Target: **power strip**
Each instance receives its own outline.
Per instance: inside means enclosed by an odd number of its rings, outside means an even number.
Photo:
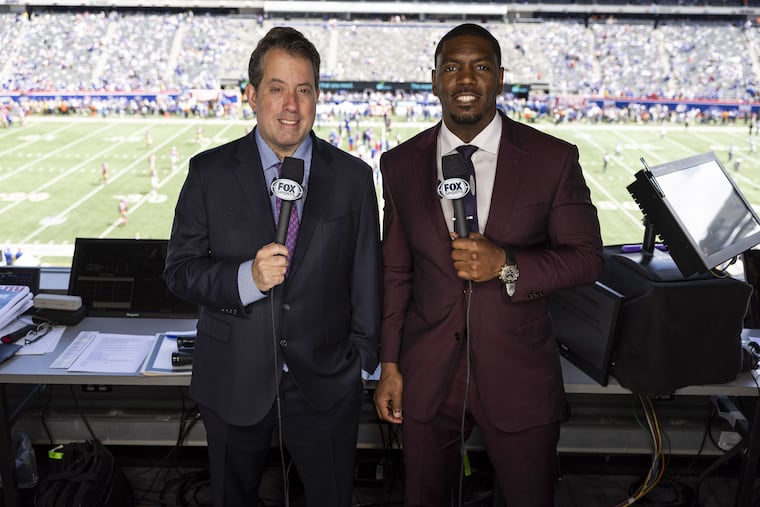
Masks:
[[[46,309],[65,310],[74,311],[79,309],[82,305],[81,297],[79,296],[62,295],[54,294],[39,294],[34,297],[33,302],[35,308]]]

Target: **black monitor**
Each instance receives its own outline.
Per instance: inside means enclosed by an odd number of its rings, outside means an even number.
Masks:
[[[40,267],[10,266],[2,266],[0,269],[0,285],[21,285],[29,287],[30,291],[35,295],[39,292],[40,282]]]
[[[636,173],[634,182],[627,187],[644,214],[646,223],[660,236],[667,247],[674,262],[684,277],[706,273],[760,243],[760,219],[713,152],[710,152],[643,169]],[[645,247],[650,234],[645,232]]]
[[[163,276],[168,240],[158,239],[120,239],[76,238],[68,294],[80,296],[89,316],[138,317],[197,317],[197,306],[180,299],[171,292],[166,285]]]
[[[623,295],[598,281],[593,284],[560,290],[552,294],[550,301],[550,309],[556,338],[560,353],[571,362],[602,386],[607,385],[612,364],[613,352],[615,348],[616,327],[618,315],[623,299]]]

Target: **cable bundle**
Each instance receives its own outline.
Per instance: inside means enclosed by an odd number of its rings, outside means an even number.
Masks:
[[[643,409],[646,420],[646,428],[649,432],[651,436],[651,446],[652,450],[650,467],[647,474],[629,498],[615,505],[615,507],[624,507],[632,504],[643,498],[655,488],[664,475],[666,467],[666,456],[663,445],[663,437],[653,404],[648,396],[639,394],[638,397]],[[636,414],[636,419],[643,428],[643,423]]]

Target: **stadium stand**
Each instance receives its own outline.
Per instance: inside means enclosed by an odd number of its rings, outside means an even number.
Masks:
[[[375,102],[409,103],[410,114],[429,115],[426,106],[437,102],[428,91],[435,43],[446,30],[465,19],[485,23],[501,42],[506,82],[532,90],[533,97],[518,105],[508,92],[503,99],[506,109],[532,109],[538,114],[548,113],[554,105],[593,101],[586,108],[605,107],[625,108],[631,101],[692,101],[687,107],[705,109],[704,101],[737,111],[748,104],[759,106],[757,84],[760,75],[758,25],[760,10],[750,2],[715,0],[696,6],[688,0],[645,5],[637,0],[622,5],[616,0],[548,4],[530,1],[519,4],[480,1],[473,3],[466,16],[456,2],[260,2],[248,1],[196,2],[165,1],[154,7],[125,0],[103,2],[94,0],[66,5],[38,2],[0,5],[0,104],[21,105],[30,113],[226,115],[246,113],[236,94],[245,81],[248,57],[258,38],[273,25],[287,23],[306,33],[322,54],[323,102],[363,101],[365,109]],[[319,11],[349,4],[353,7],[339,15]],[[617,16],[599,15],[599,9],[617,10]],[[683,14],[699,9],[699,18]]]

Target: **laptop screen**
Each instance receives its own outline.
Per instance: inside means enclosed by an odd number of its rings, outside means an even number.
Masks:
[[[615,328],[619,309],[624,296],[598,281],[594,284],[558,291],[551,296],[550,310],[560,353],[589,376],[603,386],[607,385],[609,377],[615,344]]]
[[[169,291],[162,277],[169,240],[149,239],[112,239],[76,238],[68,294],[80,296],[90,316],[139,317],[197,317],[198,311],[196,306],[180,299]]]

